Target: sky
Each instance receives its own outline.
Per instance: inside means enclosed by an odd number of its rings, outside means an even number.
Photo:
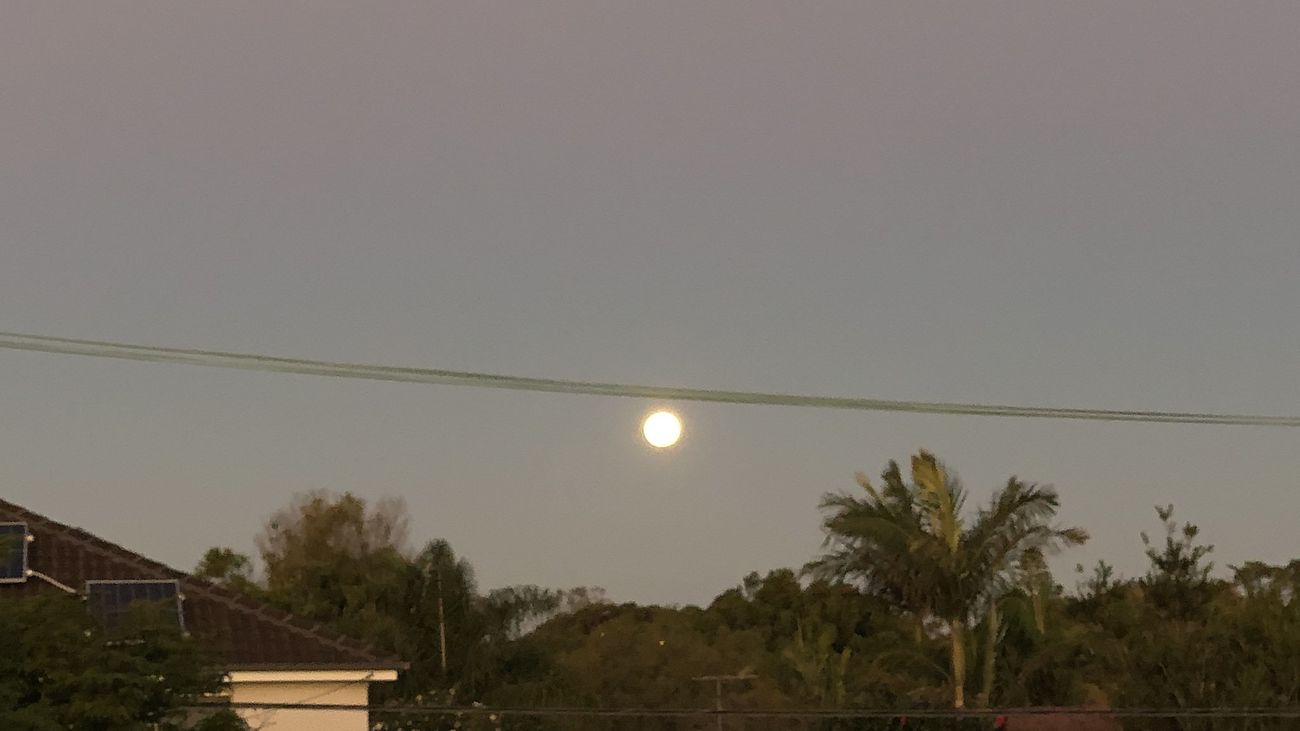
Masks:
[[[1127,409],[1300,413],[1300,48],[1296,2],[739,2],[132,2],[10,4],[0,33],[0,331],[547,377],[864,397]],[[1106,559],[1130,577],[1144,570],[1140,531],[1160,532],[1153,506],[1174,503],[1177,517],[1199,522],[1219,565],[1296,557],[1300,433],[1293,429],[1068,422],[689,404],[330,379],[0,351],[0,496],[183,569],[214,544],[250,551],[263,520],[299,492],[320,489],[405,498],[416,544],[442,536],[475,565],[482,585],[603,586],[616,601],[704,603],[751,571],[804,564],[821,548],[818,499],[925,447],[953,466],[979,503],[1011,475],[1056,486],[1062,497],[1061,522],[1088,528],[1092,543],[1058,560],[1060,582],[1074,586],[1073,564]],[[656,453],[639,438],[640,418],[659,404],[678,409],[687,430],[679,447]]]

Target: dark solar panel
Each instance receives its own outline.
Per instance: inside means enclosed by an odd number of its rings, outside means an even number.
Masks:
[[[150,580],[132,581],[87,581],[87,597],[90,611],[106,628],[115,629],[120,625],[124,617],[137,605],[153,603],[161,609],[166,617],[173,618],[179,627],[184,628],[178,584],[175,580],[154,581]]]
[[[25,581],[27,565],[27,532],[25,523],[0,523],[0,582],[8,583]]]

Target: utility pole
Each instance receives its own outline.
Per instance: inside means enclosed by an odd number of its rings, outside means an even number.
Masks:
[[[721,731],[723,724],[723,715],[722,689],[724,683],[735,683],[746,682],[757,677],[745,670],[738,674],[728,675],[711,675],[696,677],[692,679],[699,682],[712,682],[715,686],[715,708],[716,728]]]
[[[446,683],[447,675],[446,631],[445,624],[444,605],[442,583],[442,567],[440,562],[436,569],[439,631],[440,665],[443,679]]]

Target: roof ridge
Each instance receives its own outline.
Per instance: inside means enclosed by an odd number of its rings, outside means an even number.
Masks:
[[[0,508],[21,515],[45,528],[54,530],[87,548],[107,557],[126,561],[146,570],[167,574],[177,581],[184,581],[209,597],[237,611],[250,613],[300,636],[309,637],[343,652],[367,656],[358,659],[383,663],[396,663],[398,659],[382,657],[372,644],[323,626],[321,622],[300,617],[260,599],[221,586],[204,579],[176,569],[77,527],[62,523],[22,506],[0,498]],[[310,628],[293,623],[293,618],[312,623]]]

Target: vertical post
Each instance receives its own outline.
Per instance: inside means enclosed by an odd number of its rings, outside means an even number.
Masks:
[[[447,666],[446,635],[444,605],[442,583],[442,567],[439,563],[436,574],[438,598],[437,596],[438,607],[440,664],[442,678],[445,682],[447,679]]]
[[[715,726],[718,731],[722,731],[723,725],[723,713],[722,690],[724,682],[744,682],[752,680],[755,676],[746,671],[740,674],[732,675],[712,675],[693,678],[693,680],[703,682],[713,682],[715,686]]]
[[[717,714],[716,719],[716,725],[717,731],[722,731],[722,713],[723,708],[722,703],[722,677],[715,677],[715,710]]]

